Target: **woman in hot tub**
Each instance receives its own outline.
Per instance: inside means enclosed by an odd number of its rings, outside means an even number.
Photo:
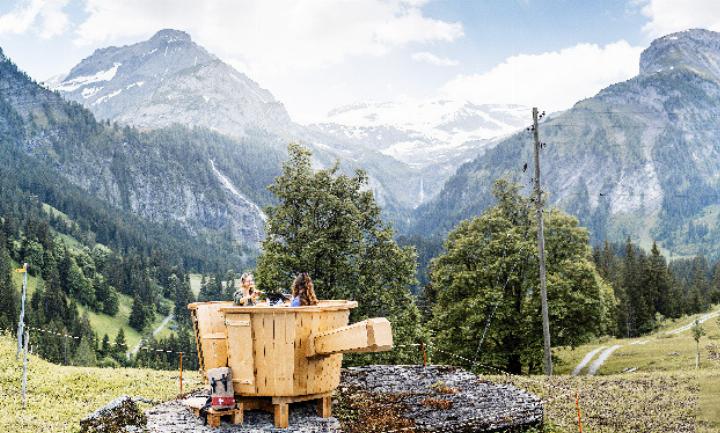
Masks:
[[[309,306],[316,305],[318,301],[314,291],[313,282],[307,273],[303,272],[298,275],[293,282],[291,290],[292,290],[292,299],[289,306],[294,307]]]

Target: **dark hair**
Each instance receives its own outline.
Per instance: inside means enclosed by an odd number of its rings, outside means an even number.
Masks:
[[[294,297],[299,296],[301,305],[305,306],[310,305],[316,305],[318,301],[314,291],[314,286],[310,276],[305,272],[301,272],[294,280],[292,286],[292,296]]]

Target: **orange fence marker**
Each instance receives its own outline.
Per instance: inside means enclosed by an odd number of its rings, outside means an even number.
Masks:
[[[582,433],[583,430],[582,425],[581,414],[581,410],[579,404],[579,391],[576,391],[576,406],[577,410],[578,428],[580,433]]]
[[[183,358],[183,352],[179,352],[179,381],[180,395],[184,394],[183,393],[183,379],[182,375],[183,369],[183,362],[182,364]]]

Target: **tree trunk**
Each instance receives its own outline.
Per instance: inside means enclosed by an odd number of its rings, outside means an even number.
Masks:
[[[509,373],[514,374],[521,374],[522,372],[522,365],[521,360],[519,355],[513,354],[509,356],[508,361],[507,368]]]

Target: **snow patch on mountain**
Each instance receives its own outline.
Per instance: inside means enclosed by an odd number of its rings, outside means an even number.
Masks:
[[[109,99],[114,97],[118,95],[122,92],[122,89],[119,89],[97,99],[92,105],[100,104],[103,103]]]
[[[434,164],[461,163],[477,155],[493,140],[510,134],[525,126],[529,121],[530,109],[519,105],[477,104],[466,101],[444,100],[416,100],[407,99],[399,101],[375,102],[362,102],[335,109],[328,113],[327,122],[311,126],[335,136],[359,141],[413,167],[423,168]]]
[[[70,92],[92,83],[108,81],[112,80],[115,76],[122,63],[114,63],[113,66],[108,69],[99,71],[92,75],[75,77],[69,80],[65,80],[59,85],[53,89],[62,92]]]

